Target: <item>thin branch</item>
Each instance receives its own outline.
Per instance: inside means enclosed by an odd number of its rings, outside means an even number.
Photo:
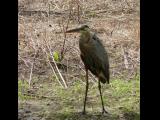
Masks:
[[[62,75],[59,70],[55,61],[51,50],[46,40],[44,38],[44,40],[46,44],[50,54],[53,62],[58,73],[60,77],[64,84],[65,88],[67,88],[67,85]],[[45,38],[46,38],[46,37],[45,36]]]
[[[129,65],[127,58],[126,52],[125,51],[123,47],[124,46],[121,46],[122,52],[124,59],[124,64],[126,69],[130,68],[129,67],[128,65]]]
[[[45,53],[47,57],[48,61],[54,75],[55,75],[56,79],[63,88],[64,88],[64,87],[60,81],[52,65],[50,60],[49,59],[47,52],[45,49],[42,49]],[[45,40],[45,42],[46,42],[46,41]]]
[[[38,50],[35,50],[34,58],[32,63],[31,68],[29,79],[29,88],[31,83],[32,77],[32,75],[34,66],[36,55],[38,54]]]
[[[62,28],[64,36],[63,44],[61,52],[61,59],[60,59],[61,61],[64,57],[64,50],[66,39],[66,32],[68,28],[69,23],[71,16],[71,5],[69,9],[69,14],[67,22],[66,27],[64,25],[64,21],[62,21]],[[60,24],[59,23],[59,25],[60,25]]]
[[[49,64],[56,78],[56,81],[57,79],[59,83],[63,88],[63,86],[59,80],[57,75],[56,74],[56,73],[49,59],[48,60]]]
[[[53,55],[50,49],[50,52],[53,62],[58,73],[65,86],[66,89],[67,87],[67,85],[62,75],[59,70],[55,61],[53,57]]]
[[[80,23],[80,4],[79,0],[76,0],[77,7],[77,11],[78,23]]]
[[[24,62],[27,67],[29,67],[29,66],[26,61],[27,60],[23,59],[20,55],[17,56]]]

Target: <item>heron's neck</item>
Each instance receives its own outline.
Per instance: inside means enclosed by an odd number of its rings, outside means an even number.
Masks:
[[[81,36],[80,37],[83,42],[88,42],[90,39],[90,33],[87,29],[86,31],[81,31]]]

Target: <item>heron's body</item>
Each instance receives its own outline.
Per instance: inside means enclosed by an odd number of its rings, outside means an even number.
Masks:
[[[85,67],[91,71],[95,76],[99,78],[99,79],[102,83],[106,83],[106,80],[109,84],[109,63],[107,55],[107,53],[98,37],[93,33],[90,33],[90,31],[82,31],[79,42],[79,46],[81,53],[81,58],[85,65]]]
[[[83,113],[85,113],[85,109],[87,97],[88,89],[89,85],[88,80],[88,70],[90,70],[98,79],[98,86],[100,93],[102,105],[102,111],[103,113],[107,112],[104,107],[103,98],[102,100],[101,86],[100,82],[105,83],[109,83],[109,63],[107,53],[99,38],[96,35],[96,34],[90,32],[89,27],[87,25],[83,25],[82,27],[70,30],[69,30],[65,33],[79,32],[81,33],[79,41],[79,46],[81,53],[81,58],[84,63],[86,71],[86,90],[85,95],[84,106]]]

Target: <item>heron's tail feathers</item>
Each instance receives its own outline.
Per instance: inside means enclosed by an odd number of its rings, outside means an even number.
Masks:
[[[102,72],[99,74],[99,79],[103,84],[107,82],[109,85],[109,74],[108,72],[105,76]]]

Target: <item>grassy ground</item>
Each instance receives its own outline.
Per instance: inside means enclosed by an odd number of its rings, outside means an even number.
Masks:
[[[24,119],[24,120],[29,118],[33,119],[60,120],[107,120],[105,119],[112,120],[139,120],[140,113],[139,108],[140,99],[139,98],[140,94],[139,81],[140,83],[139,76],[137,76],[132,80],[128,81],[120,80],[122,79],[111,80],[111,83],[108,85],[106,84],[102,86],[105,106],[109,114],[101,115],[101,103],[98,90],[97,83],[90,82],[88,97],[86,109],[87,111],[87,115],[82,115],[81,112],[83,108],[83,102],[85,90],[85,86],[82,82],[76,81],[70,86],[66,89],[63,88],[56,83],[56,81],[44,82],[43,80],[43,84],[37,83],[33,88],[29,88],[27,83],[23,83],[19,80],[19,119]],[[26,93],[22,95],[23,91],[29,91]]]

